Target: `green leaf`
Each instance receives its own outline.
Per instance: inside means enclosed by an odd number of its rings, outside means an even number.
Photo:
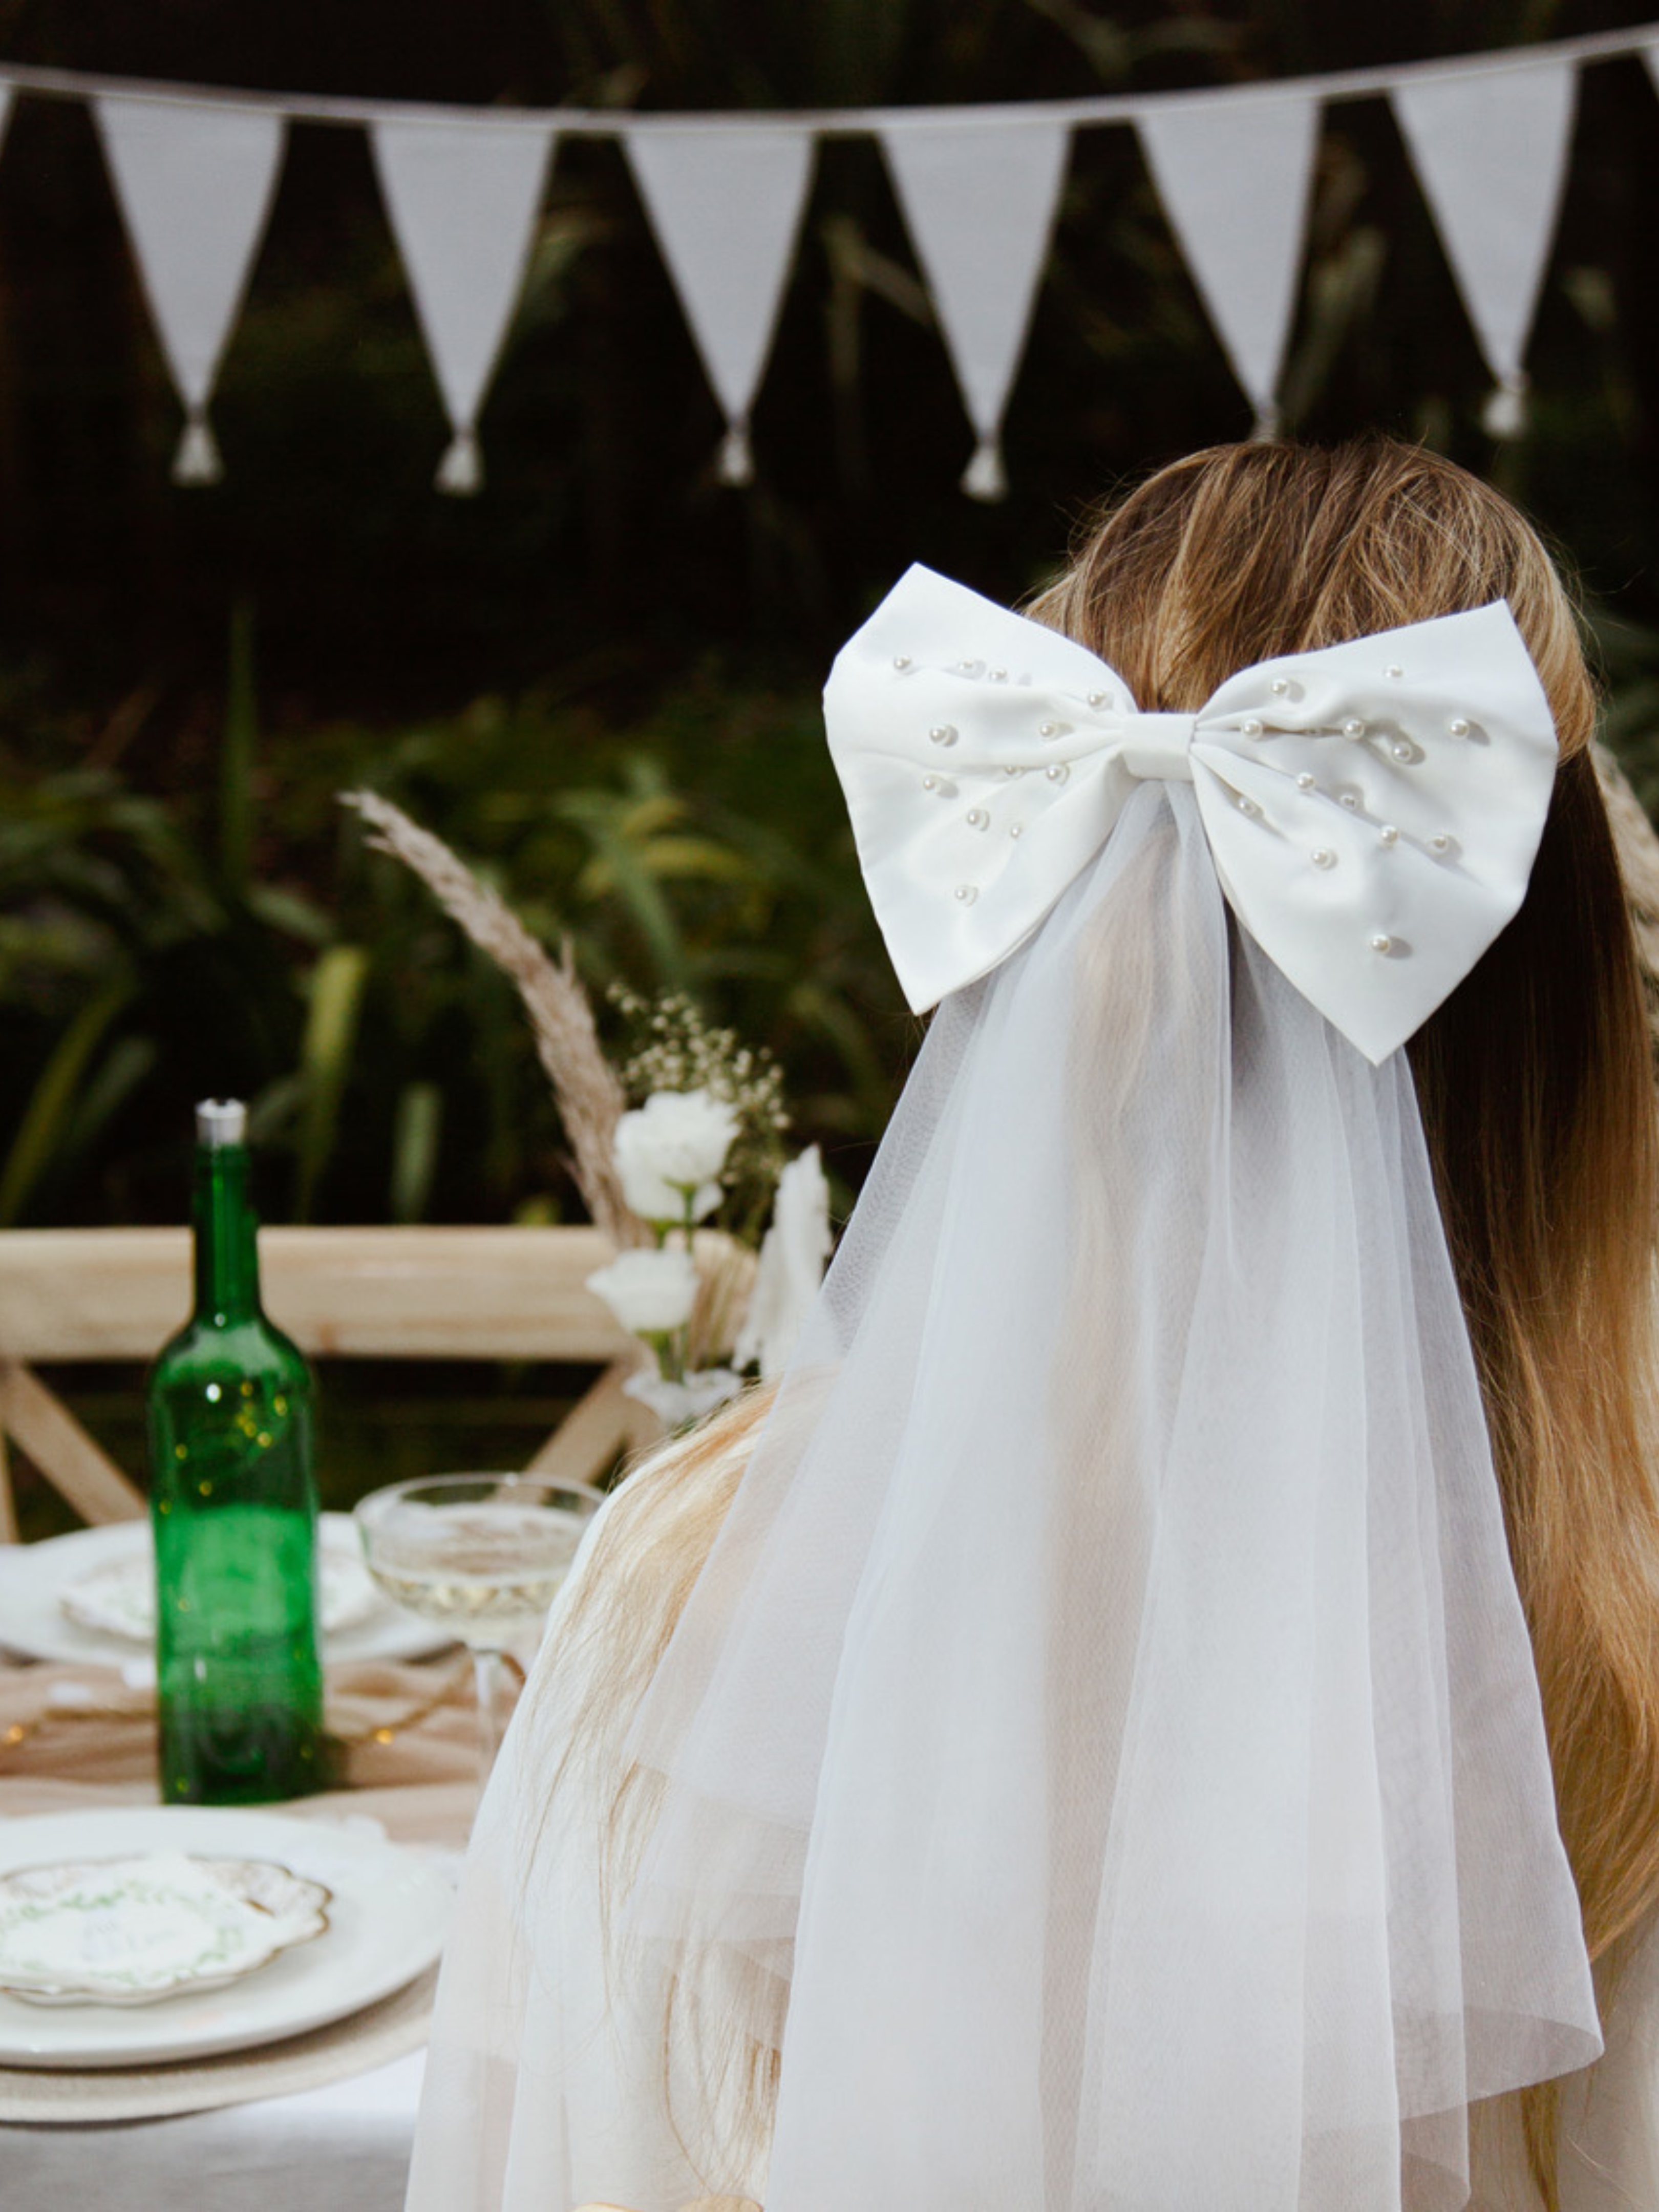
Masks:
[[[289,1129],[297,1125],[304,1107],[304,1078],[295,1071],[276,1078],[259,1090],[248,1102],[248,1133],[250,1143],[261,1146],[282,1141]]]
[[[14,1225],[53,1160],[77,1095],[98,1048],[132,998],[131,981],[123,978],[85,1005],[64,1032],[37,1080],[0,1176],[0,1225]]]
[[[309,1221],[318,1185],[335,1148],[340,1107],[357,1035],[368,956],[362,946],[349,945],[331,947],[319,960],[310,976],[310,1002],[300,1060],[305,1094],[299,1133],[295,1219]]]
[[[391,1220],[401,1224],[418,1222],[425,1217],[434,1175],[443,1113],[443,1096],[436,1085],[427,1080],[406,1084],[399,1094],[393,1121],[388,1201]]]
[[[154,1069],[161,1055],[153,1040],[131,1034],[117,1040],[103,1061],[81,1091],[65,1135],[63,1152],[72,1160],[85,1155],[103,1130]]]
[[[248,912],[265,926],[308,945],[319,947],[326,943],[335,927],[332,919],[319,907],[297,894],[273,885],[258,884],[249,886],[246,897]]]

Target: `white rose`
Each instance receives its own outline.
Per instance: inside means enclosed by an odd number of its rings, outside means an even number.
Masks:
[[[831,1241],[828,1212],[829,1193],[817,1147],[814,1145],[786,1166],[779,1178],[771,1223],[763,1241],[748,1310],[732,1355],[739,1366],[758,1359],[762,1378],[769,1381],[782,1374],[816,1301]]]
[[[684,1221],[689,1195],[692,1218],[701,1221],[718,1207],[721,1194],[718,1181],[739,1127],[734,1109],[703,1089],[683,1092],[660,1091],[652,1094],[644,1107],[622,1115],[613,1136],[614,1154],[628,1206],[644,1220],[655,1223]]]
[[[605,1301],[624,1328],[640,1334],[661,1334],[679,1328],[690,1318],[697,1290],[698,1274],[692,1255],[683,1249],[666,1249],[626,1250],[605,1267],[586,1278],[586,1286]]]

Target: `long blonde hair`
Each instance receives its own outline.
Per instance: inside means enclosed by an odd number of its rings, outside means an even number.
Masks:
[[[1659,1500],[1652,1474],[1652,1308],[1659,1134],[1642,981],[1614,848],[1590,752],[1595,704],[1571,605],[1547,552],[1516,509],[1487,486],[1431,453],[1379,439],[1322,451],[1274,441],[1215,448],[1168,466],[1091,524],[1068,569],[1028,611],[1109,660],[1146,710],[1192,713],[1237,669],[1263,659],[1506,599],[1534,660],[1555,717],[1560,757],[1550,813],[1525,902],[1512,924],[1409,1047],[1443,1215],[1479,1365],[1515,1571],[1532,1633],[1565,1843],[1606,2002],[1620,1943],[1659,1905]],[[643,1472],[613,1523],[586,1600],[619,1624],[613,1664],[596,1682],[592,1724],[598,1729],[641,1692],[721,1520],[763,1403],[751,1400]],[[1555,2208],[1555,2097],[1547,2086],[1522,2100],[1530,2162],[1546,2205]],[[613,1570],[629,1581],[628,1635],[605,1583]],[[775,2074],[755,2073],[758,2125]]]

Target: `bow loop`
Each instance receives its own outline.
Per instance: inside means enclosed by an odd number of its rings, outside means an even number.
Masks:
[[[824,694],[827,730],[876,914],[908,1001],[918,1012],[999,965],[1042,920],[1105,842],[1139,778],[1191,782],[1221,885],[1237,918],[1305,997],[1374,1062],[1404,1043],[1462,979],[1521,905],[1548,805],[1558,750],[1547,698],[1505,603],[1261,663],[1227,678],[1196,716],[1140,713],[1119,675],[1078,642],[915,566],[838,655]]]

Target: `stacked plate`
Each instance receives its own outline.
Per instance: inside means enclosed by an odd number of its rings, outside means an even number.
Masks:
[[[356,1830],[258,1810],[155,1808],[112,1809],[14,1820],[0,1829],[0,2065],[21,2068],[138,2068],[266,2045],[347,2017],[401,1989],[436,1962],[452,1904],[448,1881],[428,1857]]]

